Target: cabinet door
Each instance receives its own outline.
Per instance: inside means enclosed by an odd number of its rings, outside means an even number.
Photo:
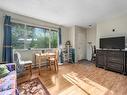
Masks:
[[[98,67],[104,67],[105,63],[105,56],[102,54],[97,54],[97,57],[96,62],[97,60],[96,65]]]

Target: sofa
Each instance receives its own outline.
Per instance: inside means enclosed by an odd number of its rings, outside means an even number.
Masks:
[[[17,80],[16,73],[16,68],[15,70],[16,66],[15,63],[11,63],[7,64],[3,64],[6,65],[7,68],[9,72],[7,75],[1,78],[0,79],[0,95],[18,95],[17,84],[17,82],[16,78]]]

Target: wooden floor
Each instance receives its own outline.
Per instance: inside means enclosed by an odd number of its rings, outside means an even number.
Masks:
[[[20,78],[18,79],[18,83],[24,82],[24,81],[32,79],[38,77],[41,81],[46,87],[50,93],[52,95],[127,95],[127,76],[125,76],[121,74],[109,71],[99,68],[95,67],[95,65],[91,63],[84,61],[79,64],[67,64],[60,66],[59,67],[59,71],[58,73],[48,70],[44,70],[40,71],[42,72],[40,76],[39,77],[38,72],[37,70],[33,70],[33,72],[32,76],[28,73],[26,71],[26,74]]]

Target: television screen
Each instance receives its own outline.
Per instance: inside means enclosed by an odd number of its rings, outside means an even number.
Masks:
[[[125,49],[125,38],[123,35],[122,37],[118,37],[106,38],[100,38],[100,48],[103,49]]]

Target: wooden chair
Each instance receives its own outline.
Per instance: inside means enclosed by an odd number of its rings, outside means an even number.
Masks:
[[[96,46],[94,46],[96,45],[92,46],[92,56],[91,61],[96,61]]]
[[[39,54],[37,55],[36,53],[36,58],[38,62],[37,61],[36,66],[38,63],[39,72],[39,76],[41,72],[41,68],[43,65],[43,67],[47,66],[48,68],[48,59],[47,61],[48,58],[46,54]]]
[[[50,70],[53,64],[54,66],[55,71],[58,71],[58,49],[56,49],[54,53],[54,55],[50,55],[50,52],[48,55],[48,59],[50,67]]]

